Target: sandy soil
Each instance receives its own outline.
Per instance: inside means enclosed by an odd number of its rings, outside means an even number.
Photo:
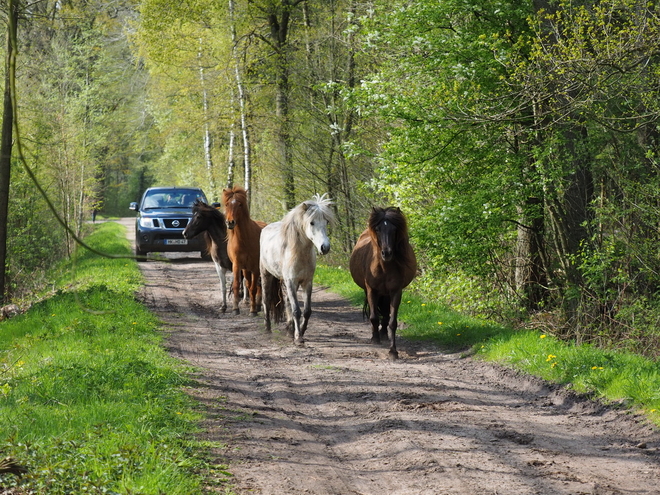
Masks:
[[[206,408],[205,436],[227,446],[215,452],[233,475],[232,488],[238,494],[375,494],[518,494],[659,494],[660,434],[639,416],[606,407],[540,381],[491,364],[442,352],[431,345],[399,340],[399,361],[387,361],[387,347],[369,344],[370,331],[359,310],[319,287],[313,293],[313,312],[304,347],[296,347],[279,330],[266,335],[262,318],[218,313],[219,285],[212,263],[201,261],[197,253],[168,255],[173,261],[140,263],[147,282],[141,298],[163,320],[168,334],[167,345],[173,354],[196,367],[200,387],[190,391]]]

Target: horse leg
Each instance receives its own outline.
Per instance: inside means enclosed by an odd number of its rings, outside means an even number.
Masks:
[[[250,316],[257,316],[258,312],[258,307],[257,303],[260,298],[260,289],[259,274],[254,272],[247,272],[250,279],[249,289],[250,287]]]
[[[294,343],[298,345],[304,344],[303,333],[300,326],[301,310],[298,302],[297,293],[297,288],[296,283],[292,280],[286,280],[285,283],[286,291],[289,302],[288,307],[290,316],[289,321],[293,323],[294,331]]]
[[[402,297],[402,290],[399,291],[391,295],[390,308],[390,318],[388,330],[390,341],[389,359],[394,360],[398,359],[398,353],[396,347],[395,337],[397,326],[398,311]]]
[[[239,267],[237,263],[233,263],[233,280],[232,284],[233,298],[233,313],[236,315],[240,314],[239,304],[240,298],[240,292],[242,280],[242,272]]]
[[[246,305],[248,305],[249,301],[249,282],[246,276],[245,278],[244,276],[243,281],[241,288],[242,292],[242,302]]]
[[[285,311],[286,323],[285,328],[287,335],[293,339],[295,332],[294,320],[291,308],[290,299],[286,286],[285,281],[280,281],[283,285],[282,291],[283,299],[282,304],[284,305]]]
[[[366,294],[367,304],[369,308],[370,312],[369,320],[370,320],[372,327],[372,334],[371,343],[376,344],[380,344],[381,342],[379,331],[378,304],[378,297],[374,291],[367,287]]]
[[[307,328],[309,319],[312,313],[311,306],[312,282],[310,281],[303,289],[303,293],[304,297],[303,302],[303,314],[302,312],[303,320],[300,331],[301,339],[304,334]]]
[[[380,316],[380,336],[381,340],[388,339],[388,326],[390,319],[390,298],[386,296],[381,296],[378,300],[378,308]]]
[[[262,304],[262,296],[263,290],[262,290],[260,273],[256,273],[256,283],[257,287],[256,292],[256,304],[257,310]]]
[[[221,312],[225,314],[227,307],[226,282],[226,278],[225,269],[223,269],[219,262],[214,261],[215,268],[220,280],[222,296],[222,301]]]
[[[266,329],[267,332],[271,332],[270,309],[270,303],[271,305],[270,296],[272,293],[272,284],[274,283],[274,279],[273,275],[266,271],[262,270],[261,273],[261,282],[263,287],[262,298],[262,307]]]

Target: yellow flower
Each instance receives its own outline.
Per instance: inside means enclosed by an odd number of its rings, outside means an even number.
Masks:
[[[439,321],[438,322],[437,321],[438,325],[442,325],[443,323]]]
[[[540,335],[540,338],[546,338],[546,336],[547,335],[544,334]]]
[[[557,357],[557,356],[550,354],[549,354],[546,360],[546,361],[550,361]]]
[[[426,306],[426,303],[422,303],[421,306]]]

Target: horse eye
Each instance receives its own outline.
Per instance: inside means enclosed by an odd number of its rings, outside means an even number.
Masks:
[[[316,224],[312,221],[311,223],[310,221],[310,225],[313,226]]]

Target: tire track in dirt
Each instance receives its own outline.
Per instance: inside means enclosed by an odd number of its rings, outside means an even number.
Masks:
[[[227,445],[216,452],[220,462],[229,464],[236,493],[287,494],[518,494],[658,494],[660,435],[640,417],[605,407],[545,383],[487,363],[443,353],[431,345],[400,340],[400,361],[387,361],[387,347],[369,344],[370,326],[362,320],[361,312],[333,294],[316,288],[313,295],[313,309],[305,347],[296,347],[277,331],[267,336],[261,317],[218,313],[219,285],[212,263],[199,261],[196,254],[171,255],[172,263],[148,262],[140,264],[147,282],[141,298],[164,321],[170,352],[196,367],[200,387],[189,392],[206,406],[205,437]]]

